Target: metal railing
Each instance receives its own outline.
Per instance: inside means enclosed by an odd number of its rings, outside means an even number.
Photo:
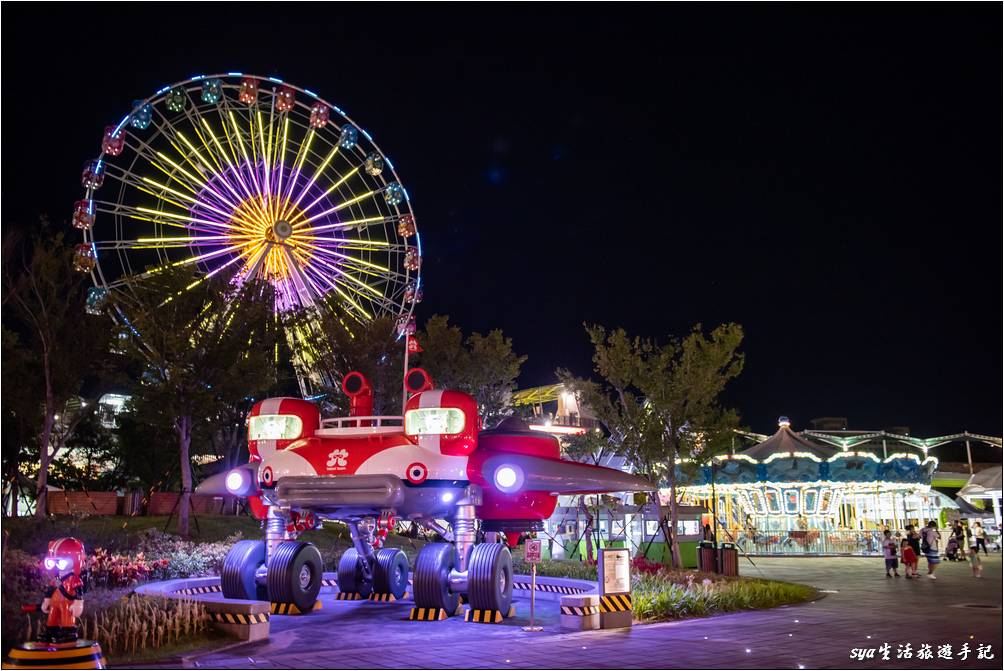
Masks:
[[[768,530],[744,531],[735,534],[735,542],[742,552],[752,555],[777,555],[781,556],[802,555],[836,555],[881,556],[882,531],[833,530],[829,531],[811,529],[786,531]]]

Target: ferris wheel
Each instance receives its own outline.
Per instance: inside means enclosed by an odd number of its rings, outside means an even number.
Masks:
[[[105,128],[99,156],[85,164],[82,176],[85,197],[75,203],[71,224],[83,232],[84,241],[75,248],[74,267],[91,274],[94,284],[87,295],[87,312],[98,314],[111,307],[113,316],[126,321],[139,284],[168,267],[193,266],[200,280],[222,274],[235,287],[254,278],[267,280],[275,292],[275,310],[284,313],[300,309],[335,310],[347,321],[365,322],[380,316],[395,317],[400,331],[415,327],[410,313],[421,298],[421,245],[408,195],[389,159],[367,133],[338,108],[310,91],[275,78],[233,73],[198,76],[162,88],[148,98],[135,101],[129,114]]]

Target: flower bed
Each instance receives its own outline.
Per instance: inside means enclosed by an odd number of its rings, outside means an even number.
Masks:
[[[676,570],[637,556],[632,562],[632,598],[635,617],[643,621],[656,621],[708,615],[734,611],[767,608],[810,600],[818,594],[814,588],[803,585],[774,581],[741,577],[730,577],[684,569]],[[592,580],[598,580],[596,563],[552,559],[540,561],[537,568],[537,575]],[[521,552],[517,551],[513,558],[514,573],[528,575],[531,566],[523,561]]]

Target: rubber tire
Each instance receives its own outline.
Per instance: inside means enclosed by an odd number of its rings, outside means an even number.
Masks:
[[[236,542],[225,557],[221,574],[221,582],[223,597],[231,599],[254,600],[268,601],[268,592],[266,586],[257,584],[255,580],[255,574],[258,568],[266,563],[266,550],[264,541],[247,540]]]
[[[373,584],[365,580],[358,553],[353,547],[344,552],[340,559],[337,571],[339,591],[345,593],[358,593],[362,598],[367,598],[373,590]]]
[[[508,612],[512,602],[513,578],[511,554],[506,546],[496,543],[487,543],[474,546],[468,564],[468,595],[472,609],[501,611],[504,615]]]
[[[404,552],[398,549],[390,548],[383,548],[376,553],[376,563],[374,568],[373,591],[382,594],[391,593],[397,599],[401,599],[406,591],[408,583],[409,562]]]
[[[449,572],[457,566],[456,552],[453,545],[448,543],[432,543],[424,546],[420,551],[416,560],[413,582],[415,606],[421,608],[443,608],[450,616],[458,609],[460,595],[450,592]]]
[[[268,593],[271,601],[275,603],[293,603],[303,612],[308,612],[313,608],[320,590],[323,576],[323,560],[316,546],[309,543],[293,541],[284,541],[277,546],[268,567]],[[310,572],[310,579],[307,585],[301,585],[300,576],[305,566]]]

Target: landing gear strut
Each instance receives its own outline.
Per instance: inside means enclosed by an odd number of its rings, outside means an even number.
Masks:
[[[294,604],[302,611],[309,611],[313,606],[320,590],[323,573],[323,561],[317,548],[311,544],[286,539],[286,517],[275,508],[270,508],[266,524],[266,541],[240,541],[233,546],[225,558],[221,579],[223,596],[227,598],[268,601]]]
[[[414,582],[416,607],[442,608],[451,614],[457,609],[461,593],[467,595],[472,609],[508,612],[512,601],[513,578],[511,556],[507,547],[493,543],[476,544],[475,507],[481,504],[481,490],[476,486],[470,486],[458,503],[453,523],[455,544],[437,543],[426,545],[420,552],[416,562]]]

